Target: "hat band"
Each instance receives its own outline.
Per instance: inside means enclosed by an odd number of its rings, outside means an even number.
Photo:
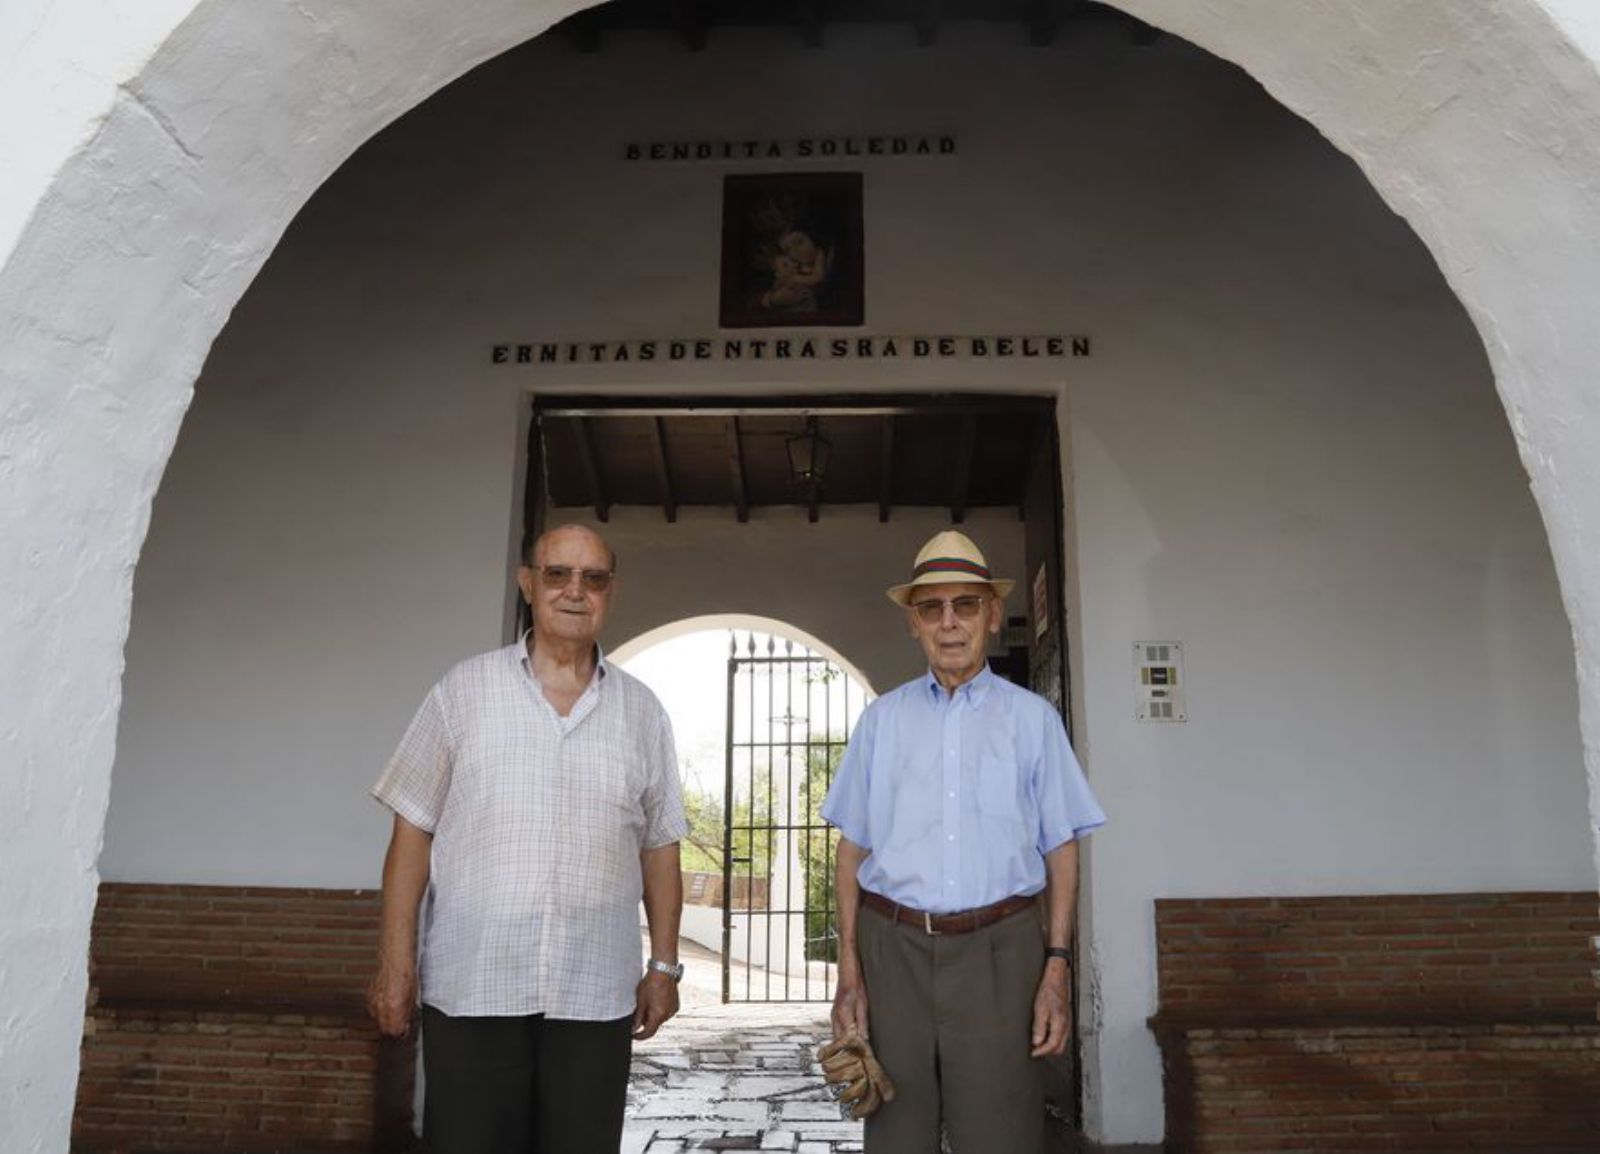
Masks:
[[[993,580],[989,567],[965,559],[953,557],[940,557],[927,560],[915,567],[913,577],[914,581],[929,573],[959,573],[978,577],[986,581]]]

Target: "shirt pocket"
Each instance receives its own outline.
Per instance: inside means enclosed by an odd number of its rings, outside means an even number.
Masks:
[[[1026,784],[1019,760],[1010,744],[996,742],[980,749],[976,761],[978,772],[973,784],[976,811],[982,824],[985,840],[998,852],[1002,846],[1009,848],[1031,840],[1026,833],[1028,806]]]

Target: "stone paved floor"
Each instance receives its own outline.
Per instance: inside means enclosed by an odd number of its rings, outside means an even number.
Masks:
[[[716,956],[685,943],[686,976],[681,987],[682,1011],[654,1038],[636,1046],[622,1154],[677,1154],[688,1151],[739,1150],[789,1151],[798,1154],[840,1154],[861,1150],[862,1124],[843,1120],[838,1105],[829,1098],[814,1061],[815,1048],[828,1034],[828,1004],[720,1004],[720,965]]]

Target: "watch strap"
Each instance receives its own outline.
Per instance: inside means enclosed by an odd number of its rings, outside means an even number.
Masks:
[[[1073,960],[1073,953],[1071,947],[1047,947],[1045,951],[1045,955],[1047,959],[1058,958],[1064,961],[1070,966]]]
[[[652,957],[647,960],[647,969],[667,975],[676,982],[681,981],[684,971],[684,966],[681,962],[675,964],[662,961]]]

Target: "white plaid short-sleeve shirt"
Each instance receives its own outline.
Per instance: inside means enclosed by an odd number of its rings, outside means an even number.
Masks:
[[[637,909],[642,896],[641,851],[679,841],[687,831],[670,726],[663,709],[648,687],[601,659],[589,686],[566,718],[545,699],[521,641],[461,663],[430,691],[372,793],[402,818],[433,835],[430,881],[422,918],[421,1000],[452,1016],[546,1015],[573,1020],[611,1020],[632,1012],[642,963]]]

